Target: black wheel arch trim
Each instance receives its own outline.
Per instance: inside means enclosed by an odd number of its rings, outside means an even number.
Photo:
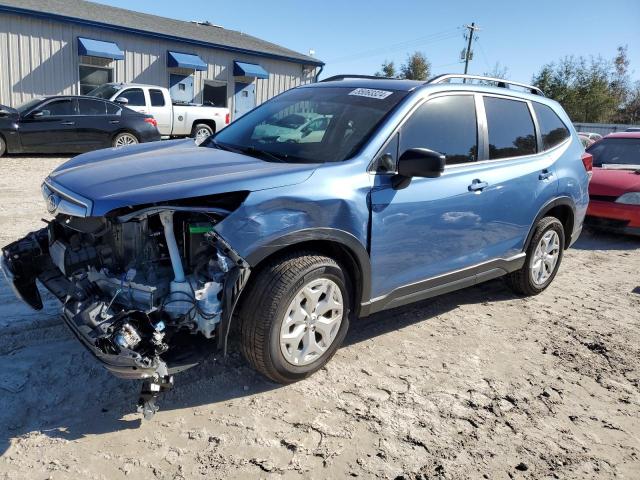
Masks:
[[[357,309],[359,304],[370,300],[371,284],[371,261],[365,246],[352,234],[344,230],[327,227],[303,229],[283,235],[256,249],[245,258],[248,264],[253,268],[266,258],[293,245],[306,242],[325,242],[343,247],[359,268],[360,278],[353,281],[359,280],[359,285],[356,285],[360,301],[356,298],[353,305]]]
[[[544,204],[535,218],[530,229],[523,247],[523,251],[526,251],[535,232],[535,228],[540,220],[545,217],[548,212],[559,206],[566,206],[570,208],[572,212],[574,221],[574,226],[571,232],[567,232],[565,240],[565,249],[569,248],[572,242],[572,236],[575,229],[575,223],[576,211],[575,202],[569,197],[563,196],[554,199]]]

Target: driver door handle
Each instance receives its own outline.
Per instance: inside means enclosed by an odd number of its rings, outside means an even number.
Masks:
[[[118,120],[112,120],[108,122],[111,124],[118,124],[121,122]]]
[[[478,179],[474,179],[471,185],[468,186],[469,191],[481,192],[484,188],[488,187],[489,183],[482,181]]]
[[[65,121],[61,122],[61,125],[75,125],[75,122],[73,121]]]

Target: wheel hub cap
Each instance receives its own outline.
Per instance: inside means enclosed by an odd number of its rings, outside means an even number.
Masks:
[[[543,235],[535,249],[531,262],[530,268],[533,281],[536,285],[542,285],[552,276],[558,261],[560,253],[560,242],[559,237],[556,231],[550,230]]]
[[[281,351],[286,361],[297,366],[303,366],[314,362],[321,358],[334,342],[343,319],[343,299],[341,290],[336,283],[329,279],[321,278],[309,282],[297,292],[288,308],[280,330],[280,343]]]

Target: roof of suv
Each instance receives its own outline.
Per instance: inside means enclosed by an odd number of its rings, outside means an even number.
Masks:
[[[338,75],[323,80],[318,83],[310,84],[305,86],[324,87],[335,87],[381,89],[393,91],[402,91],[409,92],[421,88],[436,87],[443,90],[455,90],[478,91],[512,95],[530,99],[542,100],[548,100],[540,89],[535,86],[498,78],[461,74],[442,74],[425,81],[398,79],[363,75]],[[463,80],[463,82],[456,81],[452,82],[453,79]],[[483,83],[474,83],[478,81]]]

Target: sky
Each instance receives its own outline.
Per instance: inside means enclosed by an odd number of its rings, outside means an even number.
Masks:
[[[602,56],[613,59],[618,45],[628,45],[632,80],[640,80],[640,0],[592,1],[537,0],[532,2],[504,1],[352,0],[324,0],[309,2],[297,0],[247,0],[243,2],[224,0],[191,0],[184,4],[171,0],[93,0],[105,4],[183,20],[206,20],[223,27],[243,32],[306,54],[313,50],[314,56],[326,64],[321,78],[341,73],[374,74],[385,60],[394,61],[398,68],[412,51],[422,51],[431,62],[433,74],[463,71],[463,65],[459,60],[461,52],[466,45],[463,26],[475,22],[480,29],[472,46],[474,57],[470,64],[469,73],[480,74],[492,71],[497,63],[507,68],[507,78],[528,83],[544,64],[555,61],[566,55]],[[175,8],[179,4],[189,8]]]

